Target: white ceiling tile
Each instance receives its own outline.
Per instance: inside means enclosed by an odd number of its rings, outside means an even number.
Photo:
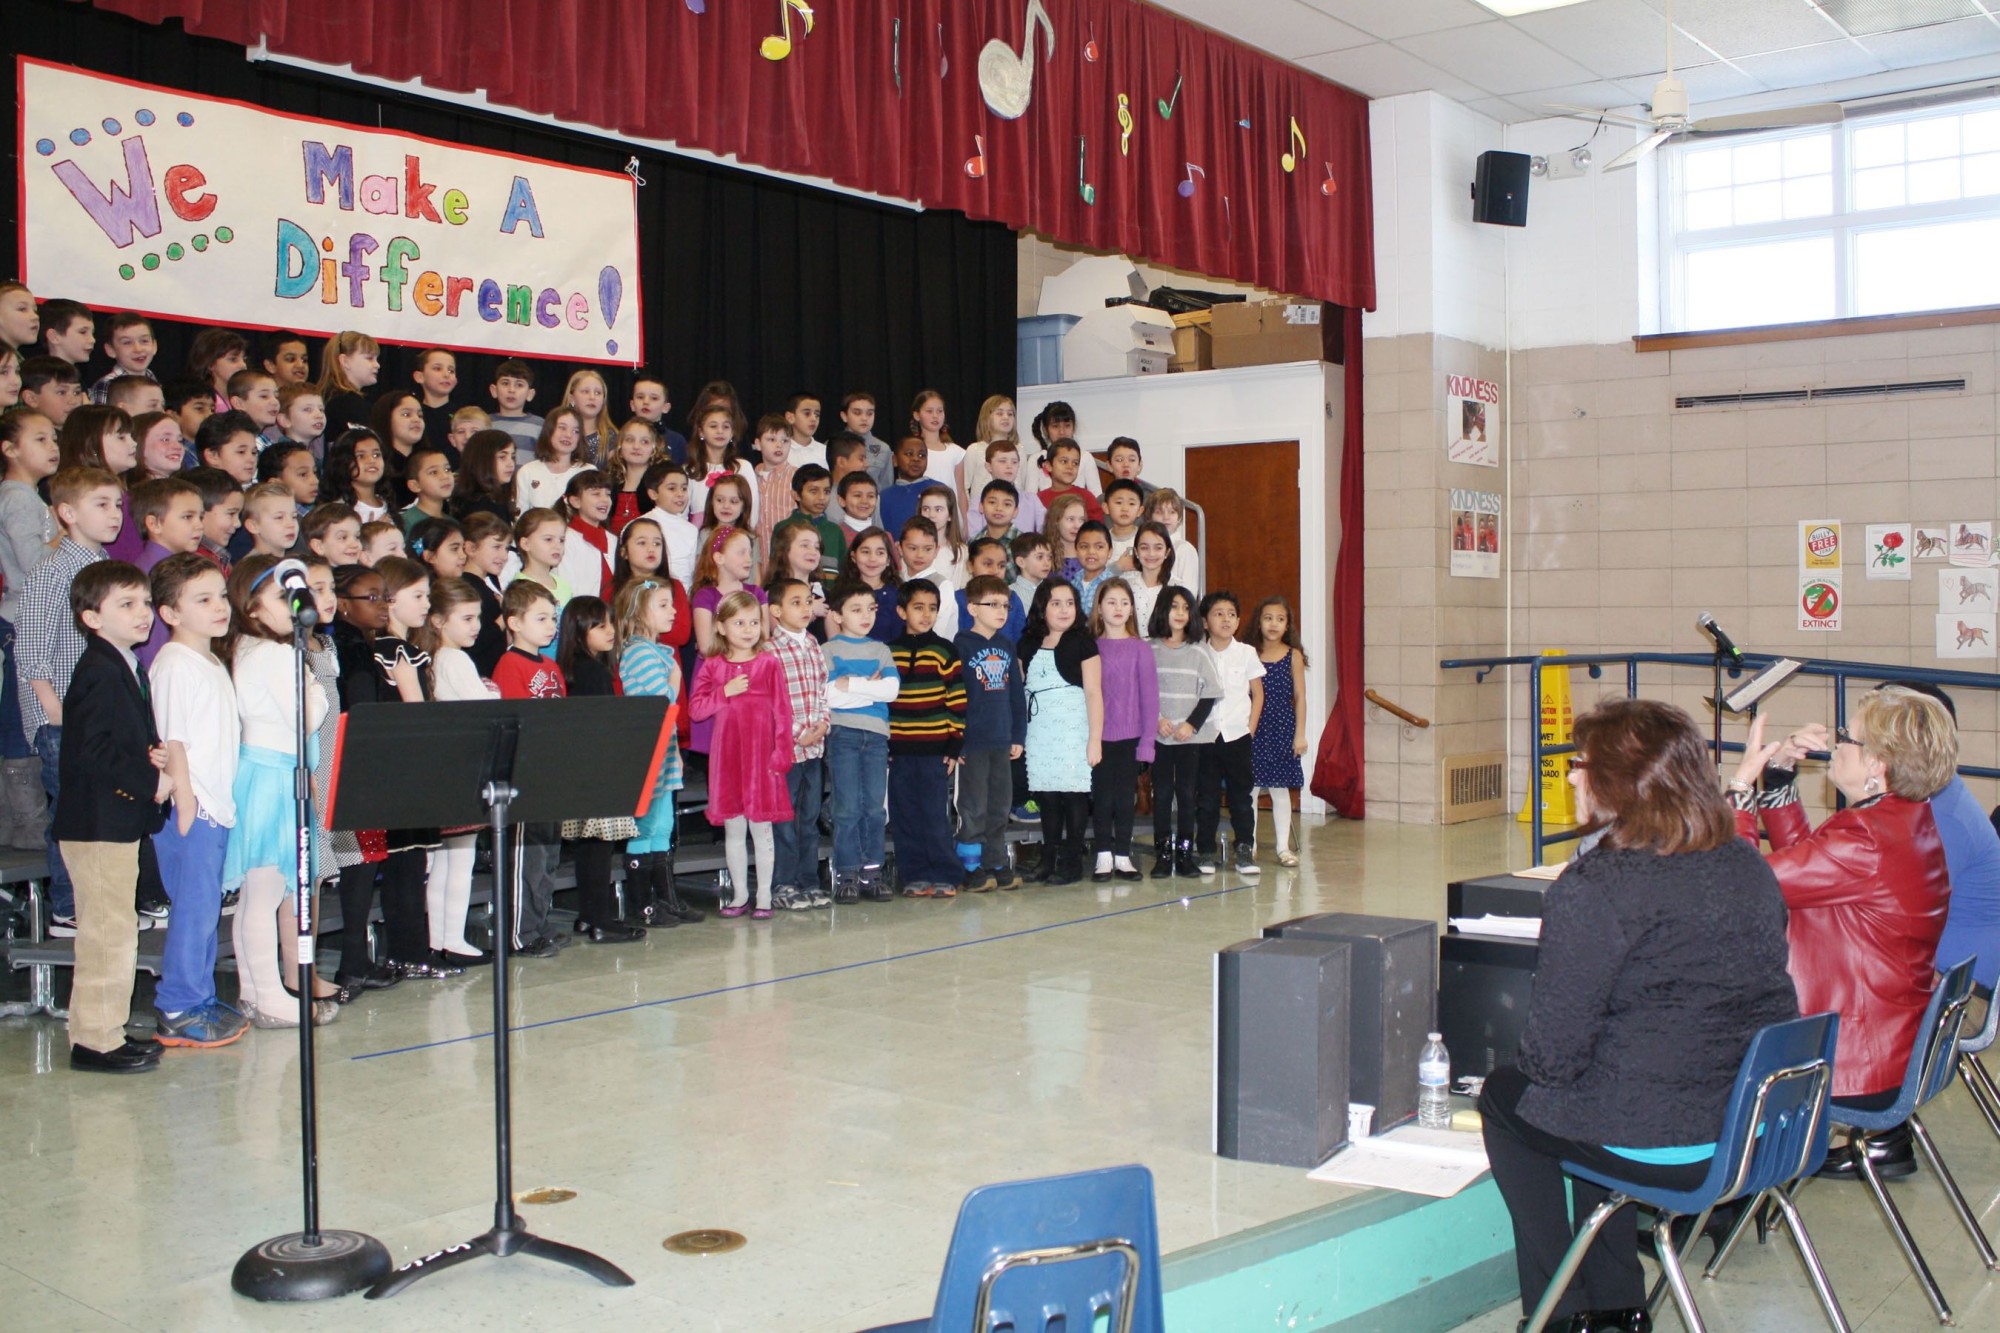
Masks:
[[[1685,32],[1727,58],[1818,44],[1845,36],[1822,12],[1802,0],[1672,0],[1675,23]],[[1650,7],[1664,11],[1669,0],[1645,0]]]
[[[2000,25],[1984,19],[1970,19],[1863,38],[1861,43],[1892,68],[1909,68],[1930,63],[2000,52]]]
[[[1636,94],[1623,84],[1606,81],[1592,82],[1544,88],[1513,95],[1513,101],[1536,111],[1537,117],[1558,114],[1545,109],[1549,103],[1562,103],[1639,114],[1638,105],[1647,100],[1649,94]]]
[[[1405,51],[1381,42],[1365,46],[1304,57],[1296,62],[1306,69],[1374,98],[1428,90],[1462,101],[1480,97],[1484,91],[1423,61]]]
[[[1590,72],[1506,23],[1495,22],[1414,35],[1397,41],[1397,46],[1487,92],[1504,95],[1541,87],[1590,81]]]
[[[1733,62],[1754,79],[1772,89],[1789,89],[1883,72],[1889,67],[1853,40],[1840,40],[1807,47],[1739,58]]]
[[[1544,113],[1502,98],[1480,98],[1465,104],[1469,110],[1504,124],[1512,124],[1540,118]]]
[[[1696,104],[1752,95],[1766,90],[1763,85],[1726,63],[1714,62],[1708,64],[1677,70],[1675,75],[1686,84],[1690,102]]]
[[[1390,39],[1492,20],[1494,12],[1471,0],[1302,0],[1310,7],[1380,38]],[[1241,6],[1244,0],[1222,0],[1226,4]]]
[[[1593,0],[1589,3],[1523,15],[1510,21],[1517,27],[1603,78],[1617,78],[1634,74],[1650,75],[1665,68],[1666,30],[1664,15],[1638,0]],[[1676,35],[1675,64],[1699,64],[1710,58],[1684,34]]]
[[[1370,35],[1337,21],[1300,0],[1259,0],[1254,4],[1244,4],[1237,0],[1150,0],[1154,4],[1236,40],[1288,59],[1366,44]]]

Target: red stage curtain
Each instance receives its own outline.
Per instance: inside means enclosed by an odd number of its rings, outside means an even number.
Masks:
[[[1343,817],[1359,820],[1365,816],[1364,745],[1363,411],[1362,322],[1360,309],[1345,310],[1345,411],[1339,494],[1341,533],[1333,580],[1335,702],[1318,746],[1310,786],[1314,794],[1326,801]]]
[[[151,22],[180,19],[189,31],[397,80],[416,77],[445,92],[484,89],[494,102],[580,124],[737,156],[742,161],[960,211],[1073,243],[1361,308],[1374,306],[1366,99],[1301,70],[1134,0],[824,0],[807,35],[802,18],[776,0],[94,0],[100,7]],[[1049,28],[1033,27],[1033,93],[1018,119],[997,115],[982,92],[981,50],[996,41],[1018,54],[1030,12],[1045,11]],[[780,12],[791,12],[789,55],[768,60],[761,47],[781,30]],[[1118,94],[1127,96],[1133,131],[1122,153]]]

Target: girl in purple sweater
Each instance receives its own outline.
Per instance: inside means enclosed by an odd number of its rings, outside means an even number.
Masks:
[[[1152,762],[1158,709],[1158,683],[1154,656],[1148,644],[1136,634],[1134,600],[1128,584],[1114,579],[1100,588],[1091,618],[1091,630],[1097,640],[1101,664],[1104,711],[1101,760],[1092,773],[1092,795],[1095,818],[1095,861],[1092,882],[1142,879],[1131,853],[1139,764]]]

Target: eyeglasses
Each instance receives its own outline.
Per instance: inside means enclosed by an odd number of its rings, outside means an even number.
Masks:
[[[976,607],[1007,610],[1011,609],[1011,602],[989,599],[971,604]]]
[[[338,600],[367,603],[376,603],[388,600],[384,594],[378,592],[364,595],[351,594],[339,595]]]
[[[1853,736],[1844,726],[1835,730],[1834,737],[1836,746],[1841,745],[1854,745],[1861,748],[1865,745],[1864,741]]]
[[[1579,755],[1574,755],[1570,757],[1570,767],[1572,771],[1587,771],[1590,765],[1586,759]]]

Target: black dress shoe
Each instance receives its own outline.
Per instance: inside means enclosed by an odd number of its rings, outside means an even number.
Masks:
[[[494,960],[492,953],[485,951],[477,951],[470,953],[463,953],[450,950],[434,951],[434,960],[460,970],[476,967],[491,965]]]
[[[336,985],[354,992],[365,990],[387,989],[399,983],[402,975],[380,964],[372,964],[367,971],[358,974],[350,973],[338,973],[334,979]]]
[[[1907,1124],[1869,1136],[1866,1152],[1878,1175],[1884,1180],[1904,1178],[1914,1174],[1916,1170],[1913,1141]],[[1853,1146],[1849,1144],[1829,1152],[1825,1165],[1816,1173],[1821,1178],[1833,1180],[1857,1180],[1862,1178]]]
[[[1711,1244],[1712,1251],[1718,1253],[1748,1202],[1740,1199],[1719,1206],[1712,1211],[1702,1234]],[[1676,1251],[1685,1266],[1694,1262],[1694,1245],[1691,1241],[1694,1216],[1678,1216],[1673,1220],[1671,1232]],[[1643,1228],[1637,1232],[1637,1249],[1640,1258],[1657,1258],[1654,1228]],[[1621,1329],[1624,1325],[1605,1325],[1609,1329]]]
[[[1610,1310],[1596,1310],[1583,1312],[1578,1318],[1585,1322],[1578,1324],[1578,1333],[1651,1333],[1653,1325],[1648,1309],[1641,1307],[1627,1307]]]
[[[154,1071],[160,1063],[162,1047],[156,1042],[139,1043],[128,1040],[119,1047],[107,1052],[99,1052],[76,1044],[71,1047],[70,1066],[74,1071],[118,1074],[128,1074]]]
[[[613,921],[591,927],[587,937],[594,943],[629,943],[644,939],[646,935],[646,929],[617,921]]]

